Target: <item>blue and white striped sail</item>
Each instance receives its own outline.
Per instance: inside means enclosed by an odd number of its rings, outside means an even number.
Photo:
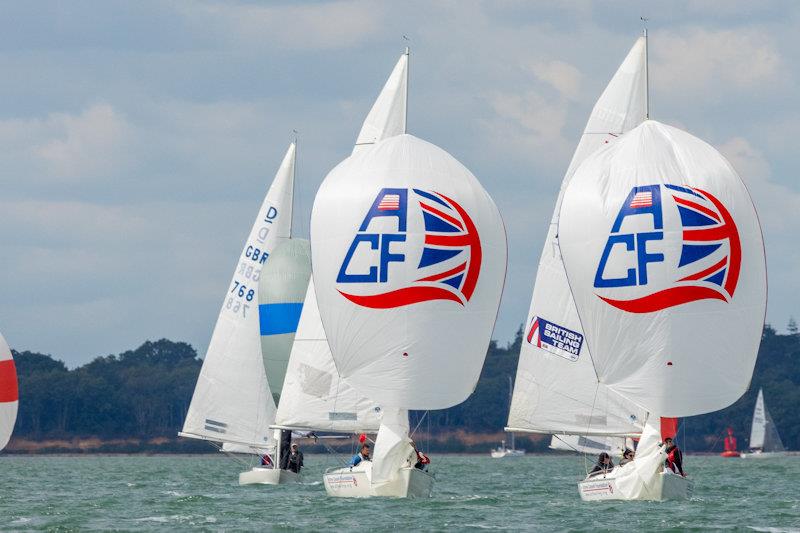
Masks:
[[[261,338],[261,348],[267,377],[271,391],[276,397],[281,395],[288,364],[311,274],[310,242],[306,239],[290,238],[277,246],[262,270],[259,285],[259,318]]]
[[[618,137],[644,121],[647,113],[646,94],[646,41],[644,37],[638,39],[596,103],[562,183],[538,266],[530,309],[524,325],[524,333],[507,429],[514,431],[590,435],[633,435],[641,433],[646,416],[644,410],[599,383],[576,309],[572,292],[567,279],[559,247],[559,214],[564,192],[576,170],[586,157],[601,147],[614,142]]]
[[[273,250],[290,237],[295,156],[295,144],[292,142],[259,210],[237,262],[232,280],[226,291],[220,311],[181,434],[190,437],[226,443],[242,444],[260,449],[272,442],[269,427],[273,421],[276,410],[267,379],[261,351],[258,294],[261,271]]]

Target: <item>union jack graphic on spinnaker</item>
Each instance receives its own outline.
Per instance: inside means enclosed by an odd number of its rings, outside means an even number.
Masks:
[[[391,281],[391,263],[405,263],[414,251],[407,249],[407,218],[409,208],[421,213],[424,226],[423,245],[417,267],[418,277],[407,286],[391,290],[368,294],[357,294],[339,289],[343,296],[357,305],[373,308],[393,308],[433,300],[450,300],[463,305],[470,300],[475,290],[481,269],[482,249],[477,229],[471,218],[458,202],[441,193],[416,189],[384,188],[377,195],[343,261],[336,283],[382,284]],[[360,244],[378,252],[379,260],[377,265],[371,266],[368,274],[349,274],[349,266]],[[397,219],[397,232],[371,233],[370,222],[377,217],[392,217]]]
[[[739,278],[742,259],[742,249],[736,223],[727,208],[713,195],[698,188],[668,184],[633,187],[619,212],[596,273],[594,287],[599,288],[610,288],[648,285],[647,265],[665,261],[664,254],[648,251],[648,241],[660,241],[664,239],[664,220],[662,205],[664,200],[672,200],[678,211],[681,225],[681,252],[677,261],[674,285],[634,299],[619,299],[598,295],[604,301],[621,310],[634,313],[648,313],[699,300],[714,299],[728,302],[734,295]],[[635,249],[638,262],[635,268],[627,269],[628,277],[618,278],[606,277],[606,264],[611,262],[614,246],[631,251]],[[622,232],[623,221],[627,217],[644,214],[652,216],[653,229],[632,234]]]

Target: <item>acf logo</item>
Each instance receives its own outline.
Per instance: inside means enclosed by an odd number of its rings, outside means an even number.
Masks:
[[[351,302],[364,307],[383,309],[400,307],[426,301],[449,300],[465,305],[473,295],[480,273],[482,256],[481,243],[476,227],[467,212],[454,200],[438,192],[401,188],[384,188],[379,192],[365,216],[343,260],[336,279],[339,292]],[[424,237],[419,252],[419,238],[412,238],[408,231],[409,216],[420,216],[424,225]],[[397,277],[408,279],[412,279],[399,288],[387,289],[387,284]],[[368,288],[367,294],[354,294],[352,287],[353,283]],[[419,254],[421,258],[411,269],[407,263]],[[388,220],[390,231],[386,231],[387,224],[379,222]],[[379,226],[383,230],[377,231],[374,226]]]
[[[716,299],[728,302],[733,297],[739,277],[742,253],[738,230],[730,213],[716,197],[700,189],[666,184],[633,187],[619,211],[601,256],[594,279],[594,287],[600,289],[607,295],[614,293],[613,289],[623,287],[641,287],[642,296],[631,299],[619,299],[597,295],[605,302],[624,311],[634,313],[649,313],[704,299]],[[669,234],[680,233],[680,257],[665,257],[665,252],[670,249],[665,241],[664,214],[665,204],[678,210],[681,227],[666,229]],[[647,268],[666,261],[667,271],[674,271],[674,278],[666,280],[670,287],[647,291],[651,282]],[[633,217],[632,224],[639,229],[643,223],[648,225],[647,231],[627,232],[623,230],[625,220]]]

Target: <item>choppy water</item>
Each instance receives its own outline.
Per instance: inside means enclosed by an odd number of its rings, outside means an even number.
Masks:
[[[583,471],[583,460],[575,457],[538,456],[501,460],[472,456],[434,456],[437,480],[431,500],[348,500],[327,498],[320,474],[337,460],[327,455],[307,456],[304,485],[238,487],[237,482],[238,465],[223,456],[27,457],[0,455],[0,530],[132,530],[151,529],[262,530],[283,529],[322,530],[335,528],[350,531],[395,529],[404,530],[534,529],[545,530],[608,530],[729,529],[771,531],[800,531],[800,456],[768,460],[741,460],[712,457],[688,457],[687,468],[696,482],[695,497],[689,502],[644,503],[584,503],[579,500],[575,483]]]

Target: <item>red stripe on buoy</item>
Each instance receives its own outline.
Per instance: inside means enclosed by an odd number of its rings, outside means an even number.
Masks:
[[[9,402],[13,402],[18,400],[18,386],[15,365],[13,359],[0,361],[0,403]]]

